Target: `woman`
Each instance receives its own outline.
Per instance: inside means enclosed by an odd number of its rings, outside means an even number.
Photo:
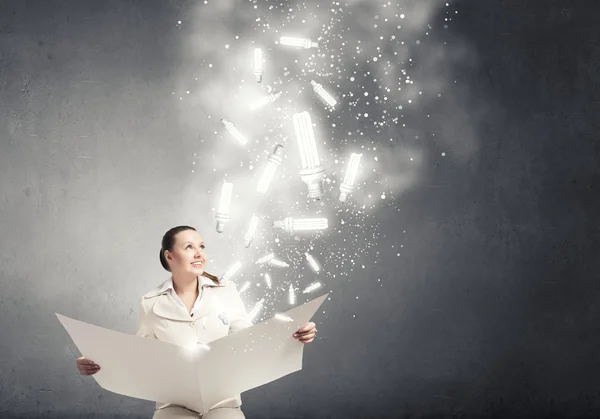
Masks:
[[[137,336],[152,338],[182,346],[205,344],[252,325],[244,319],[247,313],[245,307],[233,282],[221,283],[218,278],[204,271],[206,263],[205,245],[200,235],[193,227],[179,226],[171,229],[163,236],[160,254],[160,261],[163,267],[172,274],[169,279],[144,295],[141,300],[139,311],[139,326]],[[204,417],[199,413],[177,405],[158,402],[152,419],[199,419],[245,419],[241,409],[241,398],[239,394],[215,404]],[[292,336],[304,344],[314,341],[316,330],[314,322],[309,322]],[[77,367],[82,375],[94,375],[101,367],[85,357],[81,357],[76,360]]]

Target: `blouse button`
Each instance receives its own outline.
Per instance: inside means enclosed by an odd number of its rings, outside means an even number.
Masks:
[[[190,323],[190,327],[195,327],[195,323],[196,325],[195,321],[193,321]]]

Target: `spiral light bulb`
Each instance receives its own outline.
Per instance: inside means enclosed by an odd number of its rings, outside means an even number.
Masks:
[[[278,220],[274,221],[273,227],[275,228],[282,229],[289,233],[293,233],[297,231],[323,230],[328,228],[328,220],[325,218],[313,218],[301,219],[289,217],[286,217],[282,220]]]
[[[305,256],[308,262],[311,267],[315,272],[319,272],[320,270],[320,268],[315,260],[313,256],[308,253],[305,253]]]
[[[238,143],[243,146],[244,145],[248,142],[247,138],[241,134],[233,124],[233,123],[224,118],[223,117],[220,121],[225,128]]]
[[[341,202],[345,202],[349,194],[351,194],[354,190],[354,186],[357,175],[362,154],[352,153],[350,157],[343,182],[340,185],[340,192],[339,199]]]
[[[328,105],[333,108],[337,103],[337,102],[333,97],[333,96],[326,91],[322,85],[311,79],[310,83],[312,87],[314,92]]]
[[[255,262],[258,264],[262,264],[267,262],[274,258],[274,253],[270,253],[260,258]]]
[[[237,273],[241,266],[241,262],[239,261],[235,261],[237,262],[233,265],[222,275],[221,279],[224,283],[225,282],[229,280]]]
[[[264,276],[265,282],[267,285],[270,290],[272,287],[272,281],[270,275],[267,273],[265,273]]]
[[[258,216],[254,215],[251,218],[250,224],[248,229],[244,238],[245,242],[245,247],[248,248],[254,239],[258,223]]]
[[[269,260],[270,265],[276,266],[279,267],[289,267],[289,263],[288,265],[287,263],[273,258]]]
[[[223,183],[220,200],[219,206],[218,210],[216,214],[216,219],[217,223],[216,228],[217,232],[222,233],[226,224],[230,219],[229,215],[231,199],[232,191],[232,183],[224,181]]]
[[[246,317],[246,320],[251,323],[254,321],[254,320],[263,309],[265,300],[264,298],[261,298],[251,310]]]
[[[318,42],[313,41],[309,38],[292,37],[285,36],[281,37],[279,41],[281,45],[292,46],[300,48],[308,49],[313,48],[318,48],[319,46]]]
[[[288,291],[288,295],[289,303],[290,305],[294,305],[296,300],[295,299],[295,290],[293,284],[290,283]]]
[[[282,163],[283,159],[283,147],[281,144],[277,144],[273,152],[269,156],[267,160],[267,164],[259,182],[257,188],[257,192],[264,194],[267,190],[273,178],[275,172],[278,166]]]
[[[259,48],[255,48],[254,51],[254,74],[257,82],[259,83],[263,80],[262,79],[264,73],[263,60],[262,50]]]
[[[301,159],[302,169],[299,173],[303,182],[305,182],[308,188],[308,197],[319,200],[324,194],[322,182],[324,175],[324,170],[321,165],[316,145],[311,118],[308,112],[302,112],[293,114],[293,122]]]
[[[269,93],[258,100],[254,102],[250,105],[250,110],[254,111],[267,105],[274,102],[279,99],[282,95],[282,91],[274,91],[276,92]]]
[[[321,283],[319,282],[317,282],[310,285],[306,288],[303,291],[304,294],[312,292],[321,287]]]

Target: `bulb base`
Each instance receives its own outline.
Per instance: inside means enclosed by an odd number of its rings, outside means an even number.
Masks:
[[[348,195],[352,193],[354,191],[354,187],[355,186],[344,183],[343,182],[340,186],[340,191],[339,200],[342,202],[346,202]]]
[[[224,230],[225,225],[227,224],[230,218],[227,214],[221,213],[217,213],[216,216],[216,231],[221,234]]]
[[[273,227],[276,228],[281,229],[291,234],[292,233],[294,232],[293,225],[293,220],[291,217],[287,217],[282,220],[278,220],[274,221]]]
[[[322,181],[324,177],[324,169],[320,166],[316,166],[318,167],[312,168],[302,169],[299,174],[303,182],[307,184],[308,190],[308,197],[314,199],[319,200],[324,194]]]

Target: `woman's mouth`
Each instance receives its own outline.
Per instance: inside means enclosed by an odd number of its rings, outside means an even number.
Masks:
[[[197,267],[203,267],[203,263],[201,262],[194,262],[193,261],[192,266]]]

